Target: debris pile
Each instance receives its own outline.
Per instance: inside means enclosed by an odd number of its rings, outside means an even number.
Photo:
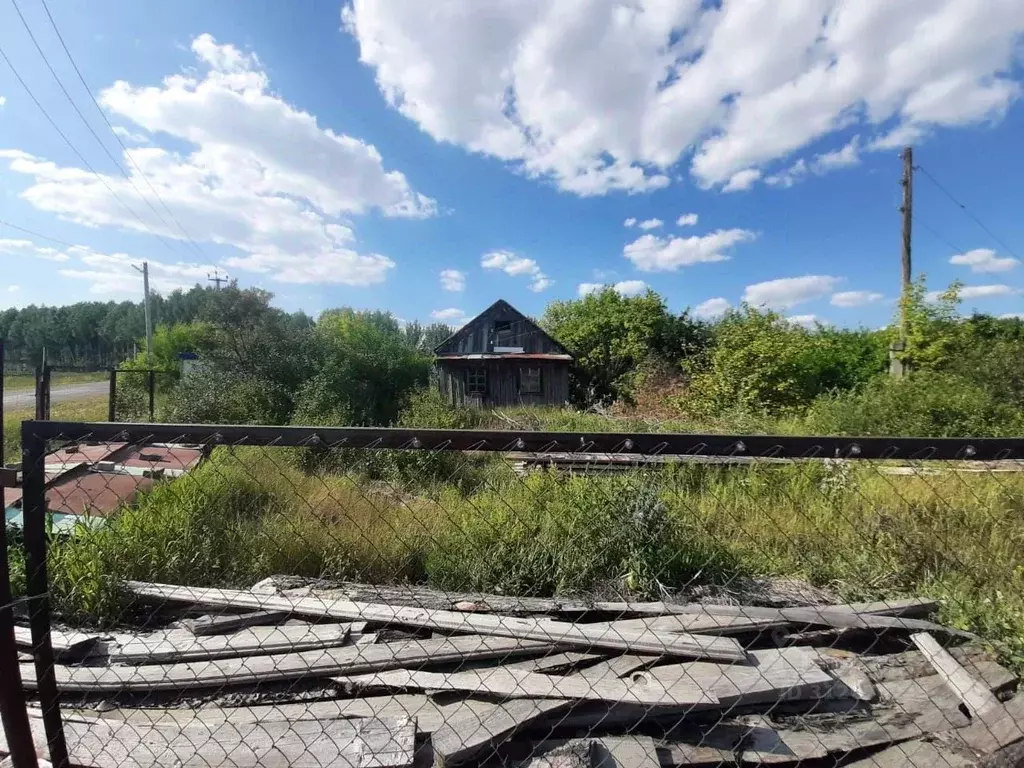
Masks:
[[[778,607],[661,603],[621,603],[449,594],[422,588],[352,586],[342,590],[256,588],[244,591],[130,582],[128,589],[158,612],[173,606],[179,620],[173,628],[104,636],[52,631],[67,740],[74,766],[342,766],[485,765],[548,768],[770,765],[941,766],[1014,766],[1024,753],[1024,695],[1015,696],[1018,680],[966,634],[928,620],[939,608],[932,600],[909,599],[879,603]],[[34,690],[37,672],[28,660],[20,665],[24,685]],[[33,718],[41,756],[46,756],[41,719]],[[18,630],[18,644],[31,644],[26,630]]]

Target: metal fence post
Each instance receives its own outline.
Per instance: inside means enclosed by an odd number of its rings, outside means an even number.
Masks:
[[[47,517],[45,493],[45,459],[47,443],[41,424],[36,420],[22,423],[23,517],[28,602],[38,693],[51,762],[55,768],[68,768],[69,760],[63,728],[54,668],[54,657],[50,632],[51,619],[47,567]]]
[[[148,390],[149,420],[154,422],[155,404],[155,371],[151,368],[148,372],[147,386]]]
[[[0,717],[14,768],[38,768],[27,712],[14,634],[13,598],[10,580],[5,520],[0,525]],[[0,467],[4,464],[3,423],[3,376],[5,371],[4,340],[0,338]],[[0,482],[0,511],[6,508],[4,487]]]
[[[108,422],[116,422],[116,406],[117,384],[117,367],[111,367],[109,374],[109,391],[108,414]]]

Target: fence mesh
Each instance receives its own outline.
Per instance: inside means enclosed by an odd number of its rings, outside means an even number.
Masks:
[[[1024,697],[1015,693],[1024,661],[1024,454],[1021,441],[756,437],[78,424],[30,422],[24,426],[23,485],[7,492],[8,544],[20,682],[5,674],[3,686],[23,688],[38,755],[69,765],[352,766],[473,765],[513,766],[928,765],[1016,764],[1024,735]]]

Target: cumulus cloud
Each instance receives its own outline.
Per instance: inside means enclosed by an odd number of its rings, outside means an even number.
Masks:
[[[90,292],[96,294],[140,295],[143,289],[141,276],[132,266],[141,266],[142,260],[123,253],[102,254],[84,246],[78,246],[68,251],[82,264],[71,267],[63,267],[57,271],[62,276],[90,283]],[[213,265],[187,262],[165,262],[148,259],[150,286],[152,290],[165,294],[177,289],[187,290],[198,283],[204,283],[210,272],[214,269]]]
[[[702,236],[664,238],[649,234],[642,236],[625,246],[624,255],[639,269],[646,272],[675,271],[682,267],[700,263],[725,261],[731,258],[728,252],[733,246],[753,240],[756,236],[752,231],[741,229],[717,230]]]
[[[809,160],[800,158],[787,167],[775,173],[764,177],[764,183],[770,186],[788,188],[811,175],[821,176],[832,171],[858,164],[860,160],[860,136],[856,136],[840,149],[824,153],[818,154]]]
[[[814,329],[821,321],[815,314],[802,314],[800,315],[794,315],[786,318],[787,322],[809,329]]]
[[[395,262],[380,254],[357,252],[349,217],[373,210],[390,217],[424,217],[435,213],[435,201],[414,191],[403,174],[386,168],[375,146],[321,126],[313,115],[292,107],[270,88],[269,80],[257,57],[202,34],[191,43],[202,73],[171,75],[156,86],[137,86],[121,80],[101,92],[100,101],[107,110],[154,135],[171,137],[176,150],[153,146],[129,148],[131,181],[118,176],[98,176],[79,168],[63,166],[18,150],[0,152],[13,172],[29,176],[33,183],[20,195],[33,206],[90,227],[112,227],[158,234],[169,239],[186,239],[232,246],[242,253],[226,260],[226,265],[261,273],[284,282],[366,285],[383,281]],[[158,191],[163,205],[141,197],[140,189],[151,198],[150,185]]]
[[[994,273],[1010,271],[1020,263],[1016,258],[1008,257],[999,257],[994,249],[980,248],[952,256],[949,260],[951,264],[970,267],[971,271],[975,273]]]
[[[41,246],[29,240],[0,238],[0,253],[18,257],[37,258],[50,261],[61,262],[68,261],[71,257],[68,251],[74,249],[58,249],[47,246]]]
[[[113,126],[112,131],[123,141],[139,144],[143,144],[148,142],[149,138],[145,135],[139,132],[134,132],[122,126]]]
[[[650,218],[639,223],[639,228],[646,231],[662,227],[664,222],[662,220],[655,218]]]
[[[648,286],[644,281],[638,280],[627,280],[618,282],[613,284],[589,282],[581,283],[578,287],[578,293],[581,297],[599,292],[606,288],[610,288],[623,296],[628,297],[636,296],[646,291]]]
[[[453,292],[460,292],[466,289],[466,273],[455,269],[446,269],[441,271],[440,276],[440,281],[442,289]]]
[[[703,319],[710,319],[718,317],[722,315],[731,308],[730,302],[724,298],[720,297],[716,297],[707,300],[697,305],[693,311],[694,316]]]
[[[13,284],[8,286],[7,291],[10,293],[14,293],[19,292],[21,288],[20,285]]]
[[[630,217],[625,219],[623,223],[624,227],[630,228],[634,227],[637,223],[637,219],[634,217]]]
[[[772,309],[788,309],[801,303],[820,298],[832,292],[838,284],[842,282],[842,278],[822,275],[807,275],[798,277],[782,278],[758,283],[747,286],[743,295],[743,301],[755,307],[766,307]]]
[[[431,317],[442,322],[446,322],[461,321],[465,319],[466,315],[462,309],[456,308],[448,308],[444,309],[431,311]]]
[[[838,292],[832,295],[830,303],[835,306],[845,308],[850,308],[862,306],[880,301],[884,298],[883,293],[861,290]]]
[[[530,278],[529,289],[535,292],[540,292],[551,286],[553,282],[540,268],[536,261],[532,259],[518,256],[511,251],[503,250],[496,250],[484,254],[481,259],[481,266],[485,269],[501,270],[512,277],[526,276]]]
[[[598,194],[617,189],[639,192],[668,185],[673,166],[684,161],[700,186],[725,184],[738,191],[741,173],[784,159],[835,133],[856,126],[873,145],[922,136],[935,126],[954,127],[998,119],[1020,94],[1016,47],[1024,24],[1024,10],[1018,0],[942,0],[893,3],[889,0],[810,0],[780,9],[772,0],[745,2],[562,0],[524,0],[468,4],[462,0],[352,0],[343,7],[343,20],[388,102],[435,139],[499,158],[527,175],[552,179],[560,188],[580,194]]]
[[[762,172],[757,169],[745,169],[732,174],[725,182],[722,191],[728,193],[749,190],[762,177]]]
[[[963,299],[985,298],[1014,295],[1021,292],[1005,284],[992,284],[990,285],[964,286],[960,291],[959,296]]]
[[[697,213],[688,213],[680,216],[676,221],[676,225],[680,227],[691,226],[695,226],[698,222],[699,218]]]

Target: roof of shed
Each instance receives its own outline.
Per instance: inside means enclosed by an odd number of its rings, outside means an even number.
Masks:
[[[475,354],[455,355],[440,355],[435,358],[439,361],[454,360],[487,360],[498,359],[531,360],[562,361],[569,362],[573,359],[571,355],[565,354],[541,353],[473,353]]]

